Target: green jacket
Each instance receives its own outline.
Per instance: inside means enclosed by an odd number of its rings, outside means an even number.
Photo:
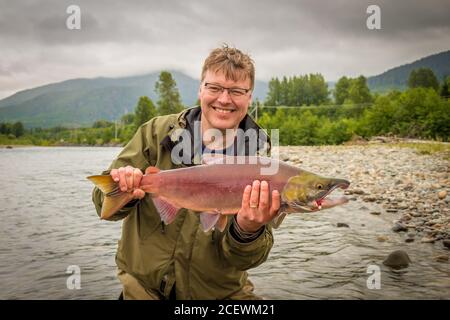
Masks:
[[[206,233],[200,227],[199,214],[186,209],[181,209],[174,222],[164,227],[150,197],[146,195],[143,199],[120,210],[113,218],[117,220],[123,219],[122,236],[119,241],[116,262],[119,268],[134,276],[146,288],[157,290],[167,299],[175,282],[176,299],[225,299],[230,297],[241,289],[247,281],[247,270],[256,267],[266,260],[273,243],[273,235],[270,227],[266,226],[256,239],[248,243],[239,242],[230,232],[231,218],[223,233],[215,229]],[[186,128],[186,115],[192,108],[178,114],[156,117],[141,126],[134,136],[103,174],[108,174],[111,169],[129,165],[144,170],[149,166],[155,166],[163,170],[181,167],[172,163],[170,153],[164,143],[175,129]],[[93,192],[93,201],[99,216],[104,195],[96,187]],[[240,125],[258,127],[248,115]],[[172,143],[176,142],[172,136]]]

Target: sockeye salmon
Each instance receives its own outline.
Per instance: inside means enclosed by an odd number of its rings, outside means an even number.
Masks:
[[[140,186],[145,187],[145,191],[151,193],[153,202],[164,224],[170,224],[175,218],[180,208],[184,208],[199,212],[202,227],[205,232],[215,227],[223,231],[227,223],[227,215],[236,214],[241,207],[243,192],[247,185],[251,185],[254,180],[267,181],[271,190],[278,190],[281,196],[281,206],[278,214],[271,224],[275,229],[279,226],[287,214],[300,212],[312,212],[333,207],[348,202],[344,196],[334,199],[326,198],[336,188],[346,189],[351,182],[343,179],[323,177],[272,158],[218,156],[209,158],[204,157],[205,164],[189,167],[167,170],[161,170],[152,166],[142,178]],[[112,179],[110,175],[96,175],[88,177],[105,195],[101,212],[101,219],[108,219],[132,199],[132,193],[121,191],[117,182]]]

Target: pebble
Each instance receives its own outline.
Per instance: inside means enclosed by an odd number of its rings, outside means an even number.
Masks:
[[[349,225],[348,224],[339,222],[338,224],[337,222],[337,227],[344,227],[349,228]]]
[[[443,190],[438,193],[438,198],[442,200],[446,198],[447,194],[447,191],[445,190]]]
[[[408,267],[411,262],[411,260],[406,252],[402,250],[396,250],[389,254],[387,258],[383,261],[383,264],[390,267],[394,269],[400,269]]]
[[[420,243],[442,242],[442,249],[450,249],[450,173],[448,160],[440,154],[424,155],[411,148],[399,148],[394,145],[373,144],[371,145],[357,145],[304,147],[300,146],[280,147],[281,160],[288,159],[293,162],[302,160],[302,168],[316,172],[322,172],[327,175],[345,178],[351,181],[351,187],[342,193],[354,199],[365,202],[362,211],[366,211],[375,216],[387,213],[398,221],[392,226],[394,232],[408,231],[414,233],[415,237],[406,237]]]

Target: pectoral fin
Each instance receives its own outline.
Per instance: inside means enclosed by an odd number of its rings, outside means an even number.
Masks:
[[[166,200],[160,197],[155,197],[153,198],[152,199],[154,204],[161,218],[161,219],[166,225],[172,223],[175,219],[178,212],[179,208],[170,203]]]
[[[200,220],[203,231],[206,232],[210,231],[216,224],[219,220],[221,214],[217,212],[204,212],[200,213]]]

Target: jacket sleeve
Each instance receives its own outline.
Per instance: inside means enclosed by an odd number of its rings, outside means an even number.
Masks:
[[[240,270],[244,271],[258,266],[266,260],[273,245],[273,236],[271,227],[267,225],[263,227],[263,230],[255,240],[245,243],[237,240],[232,234],[230,230],[234,227],[230,224],[226,233],[221,242],[222,253],[226,261]]]
[[[153,140],[153,135],[152,128],[153,120],[150,121],[142,125],[137,131],[133,137],[120,153],[117,158],[113,161],[108,170],[102,172],[102,174],[109,174],[112,169],[122,167],[129,165],[139,169],[144,172],[147,167],[151,165],[151,159],[155,157],[155,146]],[[123,219],[135,210],[138,200],[134,200],[126,205],[109,219],[115,221]],[[92,198],[98,215],[100,216],[104,195],[96,186],[92,193]]]

